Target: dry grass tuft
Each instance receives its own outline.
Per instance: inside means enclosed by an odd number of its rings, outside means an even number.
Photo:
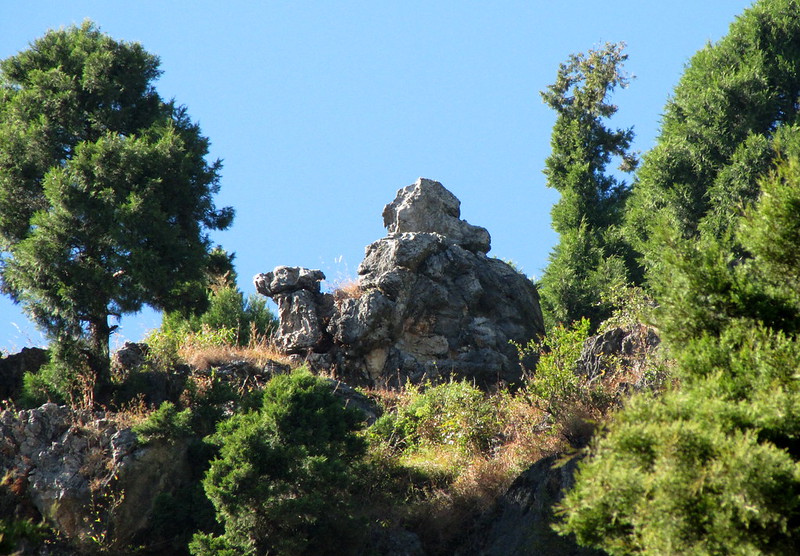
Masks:
[[[361,287],[358,279],[347,279],[337,282],[334,286],[332,294],[335,302],[337,305],[341,304],[344,300],[351,299],[358,299],[363,295],[364,291]]]
[[[140,393],[128,402],[119,407],[114,415],[113,419],[119,429],[131,428],[145,420],[152,412],[152,408],[146,403],[144,394]]]
[[[266,338],[256,341],[252,341],[246,346],[238,346],[229,344],[217,345],[199,345],[189,342],[181,346],[178,351],[179,356],[191,366],[200,370],[206,370],[236,361],[244,361],[256,367],[263,367],[272,362],[276,362],[282,365],[290,365],[291,361],[287,355],[279,350]]]

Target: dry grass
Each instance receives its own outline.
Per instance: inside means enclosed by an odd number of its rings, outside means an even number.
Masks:
[[[143,394],[139,394],[130,401],[122,405],[115,413],[113,419],[119,429],[131,428],[145,420],[152,412],[152,408],[145,402],[145,398]]]
[[[351,299],[359,299],[364,292],[359,283],[358,279],[348,278],[349,279],[342,280],[334,284],[332,293],[334,301],[337,305],[341,304],[344,300]]]
[[[202,370],[207,370],[213,367],[219,366],[236,361],[245,361],[256,367],[263,367],[272,362],[276,362],[282,365],[290,365],[290,360],[288,356],[279,350],[268,339],[264,338],[259,341],[250,342],[249,346],[239,346],[227,344],[221,345],[205,345],[188,342],[179,348],[178,355],[192,367]]]

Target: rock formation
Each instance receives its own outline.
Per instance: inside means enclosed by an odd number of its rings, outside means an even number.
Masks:
[[[106,547],[123,547],[147,527],[157,494],[173,491],[189,479],[188,443],[140,445],[130,428],[119,428],[102,412],[79,411],[49,403],[39,408],[15,412],[7,410],[0,413],[0,475],[4,476],[3,506],[18,504],[30,504],[63,535],[79,544],[92,544],[92,538],[102,539]],[[15,510],[6,507],[10,515]]]
[[[22,389],[23,381],[23,377],[26,372],[37,373],[41,367],[47,363],[49,359],[49,355],[47,350],[35,347],[31,348],[24,347],[19,353],[11,354],[6,357],[0,357],[0,400],[17,399]]]
[[[660,388],[659,377],[650,376],[648,372],[654,370],[653,358],[660,344],[660,338],[654,328],[643,325],[629,327],[617,327],[587,339],[577,362],[577,373],[585,377],[588,382],[607,379],[616,374],[624,372],[629,382],[616,385],[621,391],[631,387],[636,391],[652,387]]]
[[[320,369],[333,370],[336,376],[354,385],[398,386],[410,382],[436,381],[452,377],[469,379],[486,388],[501,382],[515,383],[522,378],[516,350],[509,341],[524,343],[545,332],[537,292],[532,282],[505,262],[486,256],[490,248],[489,231],[460,219],[460,201],[437,181],[422,179],[398,192],[396,199],[384,208],[383,219],[389,235],[369,245],[358,271],[358,287],[352,292],[321,293],[320,283],[325,278],[321,271],[283,266],[254,278],[257,291],[277,301],[280,323],[277,338],[278,347]]]

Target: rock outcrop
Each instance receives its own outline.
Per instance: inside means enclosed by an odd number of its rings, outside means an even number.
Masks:
[[[537,554],[572,556],[592,556],[604,553],[580,547],[572,537],[561,537],[550,527],[555,520],[554,508],[574,482],[574,475],[578,461],[574,458],[563,465],[558,465],[558,456],[549,456],[537,462],[519,476],[495,505],[494,509],[485,516],[476,532],[470,536],[459,554],[479,554],[487,556],[509,556]]]
[[[49,355],[47,350],[35,347],[31,348],[26,347],[19,352],[0,359],[0,400],[17,399],[22,389],[23,377],[26,372],[37,373],[41,367],[47,363],[49,359]]]
[[[654,328],[643,325],[630,327],[617,327],[589,338],[585,342],[575,370],[590,383],[600,380],[607,380],[617,374],[624,373],[627,382],[616,385],[617,389],[624,390],[631,388],[636,391],[652,387],[659,388],[661,385],[659,376],[651,376],[653,370],[659,368],[653,365],[653,358],[660,343],[660,338]]]
[[[384,208],[383,219],[389,235],[367,246],[365,258],[358,270],[358,287],[349,292],[321,293],[322,271],[282,266],[254,278],[257,291],[274,299],[279,307],[280,324],[277,336],[278,346],[318,369],[332,370],[337,377],[353,385],[399,386],[409,382],[437,381],[451,377],[468,379],[488,388],[501,382],[514,383],[522,378],[517,353],[510,341],[523,343],[545,332],[537,292],[531,281],[502,260],[487,257],[491,241],[487,230],[460,219],[460,201],[439,183],[424,178],[398,192],[396,199]]]
[[[36,409],[14,412],[7,410],[0,413],[0,475],[4,476],[4,506],[13,513],[9,498],[16,501],[18,509],[30,505],[56,529],[66,537],[80,544],[91,544],[99,539],[109,548],[125,546],[147,527],[157,494],[171,492],[187,481],[189,474],[188,443],[140,445],[130,428],[119,428],[102,412],[79,411],[49,403]]]

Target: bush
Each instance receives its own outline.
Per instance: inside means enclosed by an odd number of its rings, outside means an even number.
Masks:
[[[54,342],[50,347],[50,360],[35,373],[26,372],[23,376],[23,387],[20,399],[20,405],[28,408],[37,407],[48,401],[64,404],[68,404],[73,407],[92,408],[94,401],[94,378],[89,366],[87,353],[80,342],[76,343]]]
[[[680,383],[661,398],[636,396],[607,429],[607,434],[593,445],[563,503],[562,533],[574,533],[579,542],[616,554],[795,554],[800,543],[800,389],[798,378],[800,354],[800,259],[797,255],[800,227],[797,216],[800,205],[800,130],[792,128],[794,141],[785,159],[763,179],[761,199],[735,222],[743,254],[730,251],[731,239],[706,237],[693,242],[674,237],[675,232],[665,231],[661,257],[665,265],[652,279],[660,306],[656,314],[661,332],[676,361],[675,373]]]
[[[162,403],[147,419],[136,425],[132,429],[139,439],[145,443],[156,441],[164,441],[173,443],[178,439],[192,436],[191,422],[193,414],[189,408],[179,412],[174,404],[168,401]]]
[[[454,381],[430,387],[421,392],[418,387],[408,386],[406,391],[407,403],[396,410],[382,416],[370,429],[371,438],[384,442],[397,449],[415,451],[429,447],[452,446],[467,456],[487,451],[498,433],[499,427],[496,410],[481,390],[465,381]]]
[[[44,524],[37,524],[29,520],[22,520],[0,519],[0,553],[5,554],[20,554],[27,553],[41,542],[47,530]]]
[[[218,520],[224,523],[225,531],[221,537],[205,534],[196,534],[190,547],[193,554],[235,553],[240,554],[307,554],[346,553],[360,527],[355,526],[348,489],[352,483],[352,468],[365,452],[365,442],[355,433],[361,426],[358,410],[346,408],[333,394],[329,385],[303,370],[291,374],[274,377],[264,389],[261,407],[257,410],[237,415],[221,423],[209,441],[219,447],[219,457],[213,460],[203,483],[207,495],[216,509]]]

